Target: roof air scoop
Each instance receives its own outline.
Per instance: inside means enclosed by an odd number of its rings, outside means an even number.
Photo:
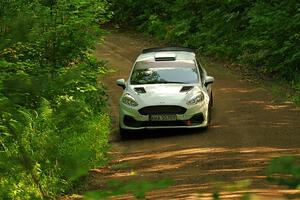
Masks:
[[[157,53],[156,53],[154,57],[155,57],[155,61],[175,61],[176,59],[176,54],[172,52],[159,52]]]
[[[135,87],[134,89],[138,94],[145,93],[146,93],[146,90],[142,87]]]
[[[182,92],[188,92],[194,88],[194,86],[183,86],[181,90],[179,91]]]

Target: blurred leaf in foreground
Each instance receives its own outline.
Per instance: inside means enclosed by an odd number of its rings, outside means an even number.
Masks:
[[[84,194],[84,199],[87,200],[94,200],[105,199],[114,196],[122,195],[130,193],[132,193],[136,199],[145,199],[145,193],[153,190],[166,188],[172,185],[173,181],[169,179],[165,179],[163,180],[154,182],[146,181],[133,181],[129,183],[125,183],[121,181],[115,180],[111,180],[107,182],[107,184],[108,188],[105,190],[101,190],[88,192]]]
[[[285,157],[281,157],[275,158],[271,161],[266,170],[267,176],[268,181],[279,185],[283,185],[287,186],[291,188],[299,188],[300,184],[300,168],[299,157],[293,156],[283,156]]]

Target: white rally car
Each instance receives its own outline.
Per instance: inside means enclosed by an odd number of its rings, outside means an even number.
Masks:
[[[174,128],[189,128],[208,127],[210,120],[210,113],[213,102],[212,90],[211,85],[214,81],[213,77],[207,75],[206,71],[196,59],[195,52],[187,48],[168,47],[166,48],[156,48],[146,49],[137,57],[128,80],[121,79],[117,80],[117,85],[121,86],[124,90],[120,100],[119,116],[120,132],[122,136],[130,130],[149,129]]]

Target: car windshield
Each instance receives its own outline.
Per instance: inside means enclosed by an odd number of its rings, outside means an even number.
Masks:
[[[143,84],[159,84],[176,83],[189,84],[198,82],[198,72],[194,62],[192,61],[170,61],[150,62],[146,62],[142,61],[136,63],[131,77],[130,81],[132,85]]]

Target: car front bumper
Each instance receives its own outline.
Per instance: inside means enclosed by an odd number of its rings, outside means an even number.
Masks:
[[[119,118],[120,128],[130,130],[150,129],[179,128],[193,128],[208,127],[208,103],[202,102],[204,103],[185,107],[188,110],[183,114],[176,114],[176,121],[150,121],[150,115],[144,115],[140,114],[139,110],[140,108],[129,107],[121,102],[120,105],[120,109]]]

